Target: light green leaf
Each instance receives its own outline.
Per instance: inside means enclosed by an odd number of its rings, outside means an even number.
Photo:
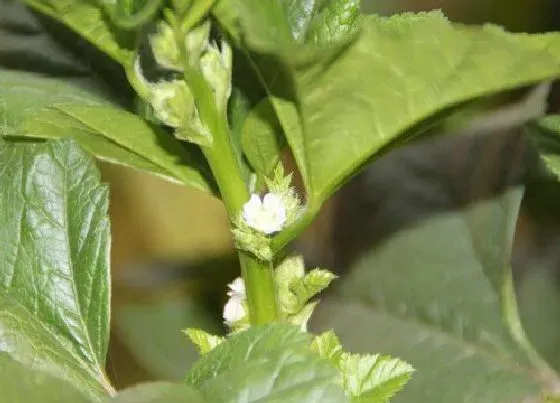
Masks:
[[[337,276],[333,273],[327,270],[317,268],[312,270],[305,275],[303,279],[303,284],[306,291],[307,298],[309,299],[313,297],[328,287],[330,284]]]
[[[107,403],[195,403],[206,403],[207,401],[198,391],[183,384],[177,384],[166,382],[154,382],[152,383],[142,383],[122,391],[115,397],[107,399]]]
[[[129,64],[132,59],[134,43],[134,35],[120,31],[111,25],[100,6],[93,1],[69,0],[23,0],[27,5],[48,16],[64,24],[74,31],[82,36],[102,51],[121,64]]]
[[[384,403],[389,401],[397,392],[403,388],[410,378],[413,372],[412,366],[402,361],[378,354],[374,355],[364,355],[344,353],[341,358],[340,365],[343,376],[345,390],[353,396],[353,402],[361,402]]]
[[[220,0],[213,9],[213,13],[226,31],[236,39],[239,44],[248,50],[280,56],[285,62],[298,61],[318,58],[325,55],[327,48],[320,45],[331,45],[336,42],[343,42],[357,32],[359,25],[359,0],[330,0],[319,2],[312,0],[293,1],[279,0],[272,0],[265,2],[257,0]]]
[[[207,354],[209,352],[218,345],[225,340],[224,337],[211,334],[199,329],[190,328],[183,331],[189,338],[197,347],[201,355]]]
[[[340,378],[338,372],[331,363],[310,350],[311,336],[295,327],[284,325],[271,325],[269,326],[254,326],[247,330],[233,335],[210,352],[195,364],[187,376],[187,384],[197,387],[209,401],[218,403],[223,402],[325,402],[342,403],[348,401],[340,385]]]
[[[306,41],[317,44],[336,43],[353,34],[359,26],[361,0],[330,0],[321,4],[310,22],[306,35]],[[299,1],[293,3],[304,3]]]
[[[334,328],[346,349],[356,352],[389,354],[409,362],[417,371],[405,388],[394,397],[393,403],[406,402],[456,403],[468,401],[475,403],[508,403],[536,397],[547,386],[542,380],[551,375],[551,371],[534,352],[528,343],[518,320],[509,264],[513,235],[522,191],[516,187],[492,200],[481,201],[460,211],[442,212],[402,229],[381,242],[351,269],[336,296],[322,301],[314,316],[317,330]]]
[[[526,125],[526,130],[538,147],[541,159],[548,170],[554,174],[559,181],[560,179],[560,115],[550,115]]]
[[[15,403],[37,402],[50,403],[68,402],[77,403],[86,403],[90,401],[70,384],[60,379],[43,372],[30,369],[12,359],[6,354],[2,353],[0,356],[0,390],[2,390],[2,400],[6,402]]]
[[[328,359],[338,368],[340,364],[340,360],[342,356],[343,352],[342,346],[338,338],[335,333],[331,330],[330,330],[315,337],[311,345],[311,349],[316,352],[322,357]]]
[[[103,389],[112,391],[104,373],[104,369],[109,333],[109,302],[110,298],[108,192],[106,187],[100,183],[100,176],[91,158],[79,149],[73,141],[65,140],[40,145],[0,143],[0,243],[0,295],[6,300],[1,304],[0,329],[1,336],[0,351],[7,352],[18,361],[47,370],[84,388],[93,396],[98,396]]]
[[[315,210],[368,159],[391,145],[405,132],[414,135],[413,127],[423,120],[456,104],[501,91],[560,76],[560,34],[523,35],[506,33],[494,26],[470,27],[451,24],[438,12],[399,15],[388,18],[373,16],[363,17],[361,36],[331,64],[302,67],[282,79],[278,79],[278,66],[259,64],[260,72],[268,87],[271,98],[306,185],[310,210]]]
[[[184,146],[170,134],[165,133],[149,124],[139,117],[99,97],[60,80],[51,79],[32,74],[0,70],[0,130],[4,136],[28,137],[38,139],[50,139],[62,137],[74,137],[84,149],[102,160],[131,167],[149,172],[170,180],[208,191],[209,187],[197,166],[205,167],[190,154]]]

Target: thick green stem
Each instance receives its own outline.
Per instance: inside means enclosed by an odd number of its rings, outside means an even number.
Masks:
[[[185,43],[186,27],[175,27],[176,38],[184,67],[184,78],[192,91],[201,122],[210,132],[212,136],[212,145],[201,148],[212,171],[231,222],[235,222],[243,207],[250,197],[249,191],[244,181],[241,167],[237,159],[228,124],[226,111],[218,111],[212,90],[204,78],[200,70],[191,66],[186,51]],[[251,254],[238,250],[242,274],[245,284],[249,314],[251,324],[261,324],[275,322],[278,318],[277,302],[272,267],[267,263],[259,260]]]
[[[221,196],[232,222],[242,209],[243,205],[249,198],[249,194],[241,175],[241,171],[234,153],[229,134],[226,127],[217,124],[212,131],[214,141],[212,146],[202,149],[209,163],[220,190]],[[251,324],[261,324],[275,322],[278,318],[276,295],[272,268],[268,263],[261,261],[249,253],[242,251],[238,251],[242,274],[245,283],[250,320]]]
[[[244,279],[247,292],[247,299],[250,315],[251,324],[262,324],[274,322],[278,320],[278,310],[276,298],[276,292],[273,274],[273,269],[270,264],[261,261],[252,255],[243,251],[239,251],[238,255],[241,263],[242,275]]]
[[[187,80],[197,99],[197,105],[201,119],[212,134],[213,142],[211,146],[202,148],[218,185],[222,198],[231,221],[234,222],[250,196],[242,174],[241,168],[237,159],[229,130],[225,113],[219,113],[215,108],[211,91],[197,72],[190,71],[185,74]],[[278,318],[278,313],[275,288],[272,267],[266,262],[261,261],[250,254],[243,251],[238,251],[243,278],[246,286],[248,309],[251,324],[261,324],[275,322]]]

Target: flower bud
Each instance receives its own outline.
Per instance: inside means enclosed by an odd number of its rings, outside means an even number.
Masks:
[[[153,53],[157,63],[163,67],[170,70],[181,71],[182,69],[180,61],[180,54],[172,27],[168,23],[161,21],[158,25],[157,34],[150,36],[150,41]]]
[[[227,42],[223,41],[221,52],[215,44],[210,45],[202,55],[200,62],[200,68],[205,79],[213,91],[217,108],[222,111],[227,107],[227,103],[231,93],[231,79],[232,57],[232,52]]]
[[[166,82],[161,82],[153,85],[152,92],[151,103],[157,118],[170,127],[177,128],[183,127],[189,123],[195,113],[195,106],[194,99],[190,90],[184,81],[177,80]]]
[[[188,60],[190,65],[194,67],[198,66],[200,61],[201,55],[208,47],[208,40],[210,32],[210,22],[207,20],[195,27],[186,35],[185,42],[186,52]]]

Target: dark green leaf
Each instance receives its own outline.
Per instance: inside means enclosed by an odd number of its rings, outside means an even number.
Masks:
[[[146,171],[170,180],[208,191],[209,187],[200,171],[192,166],[201,165],[173,136],[155,128],[139,117],[99,97],[60,80],[46,78],[31,74],[0,70],[0,122],[3,135],[41,139],[49,139],[63,137],[73,137],[89,152],[100,159]]]
[[[322,302],[315,318],[320,328],[329,329],[333,327],[347,350],[359,352],[378,352],[407,360],[416,370],[412,379],[392,402],[427,402],[438,403],[481,402],[508,403],[536,397],[545,386],[539,379],[543,374],[550,375],[549,369],[534,352],[528,343],[518,320],[509,264],[513,234],[522,192],[518,189],[512,189],[493,200],[482,201],[461,211],[441,213],[400,231],[380,243],[354,267],[333,300]]]
[[[44,372],[33,370],[25,367],[5,354],[0,354],[0,388],[2,391],[2,398],[3,402],[18,403],[36,402],[51,403],[67,402],[78,403],[86,403],[90,401],[70,384],[58,378],[52,376]]]
[[[275,167],[280,159],[280,154],[285,142],[280,126],[278,122],[273,108],[268,99],[264,99],[250,112],[244,124],[241,139],[244,152],[249,162],[255,171],[262,176],[269,177]]]
[[[65,140],[40,145],[0,143],[0,182],[2,186],[0,197],[0,239],[3,246],[0,250],[0,294],[3,299],[0,321],[1,339],[0,350],[7,352],[16,360],[47,370],[80,386],[94,396],[98,396],[103,389],[111,390],[104,373],[109,331],[109,302],[110,298],[108,192],[106,187],[100,183],[100,176],[92,160],[73,141]]]
[[[233,335],[226,341],[220,344],[196,363],[187,376],[187,384],[197,387],[212,402],[323,402],[343,403],[348,401],[340,385],[340,374],[329,361],[310,351],[311,338],[309,334],[302,332],[298,328],[286,325],[272,325],[270,326],[254,326],[249,330]]]
[[[107,403],[111,402],[118,403],[205,403],[207,402],[199,392],[194,389],[190,388],[183,384],[175,384],[167,382],[156,382],[152,383],[143,383],[122,391],[114,398],[107,399]]]
[[[23,0],[26,4],[40,12],[49,16],[56,20],[61,22],[77,33],[82,36],[102,51],[121,64],[130,64],[133,54],[134,36],[119,31],[112,26],[105,16],[101,7],[92,0]]]
[[[363,28],[359,39],[335,60],[328,64],[301,68],[296,71],[290,88],[290,73],[285,73],[286,79],[278,80],[278,65],[257,64],[268,86],[272,101],[303,176],[311,206],[316,208],[367,160],[390,145],[402,134],[423,120],[455,104],[493,93],[560,76],[560,34],[525,35],[507,34],[495,26],[469,27],[451,24],[438,12],[417,14],[405,14],[387,18],[375,16],[363,17]]]

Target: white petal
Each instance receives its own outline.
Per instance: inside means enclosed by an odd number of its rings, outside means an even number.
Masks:
[[[243,218],[249,226],[257,230],[266,234],[271,234],[279,231],[283,228],[286,221],[286,210],[282,198],[278,195],[273,193],[269,193],[264,196],[262,203],[257,195],[252,195],[250,200],[244,205],[243,212]]]
[[[239,298],[234,296],[235,297],[231,297],[224,307],[223,313],[223,317],[225,321],[228,325],[232,325],[245,317],[246,315],[245,309],[243,304],[243,300]]]
[[[246,291],[244,282],[242,278],[238,277],[231,283],[227,286],[231,289],[227,292],[229,296],[234,296],[245,297],[246,295]]]

